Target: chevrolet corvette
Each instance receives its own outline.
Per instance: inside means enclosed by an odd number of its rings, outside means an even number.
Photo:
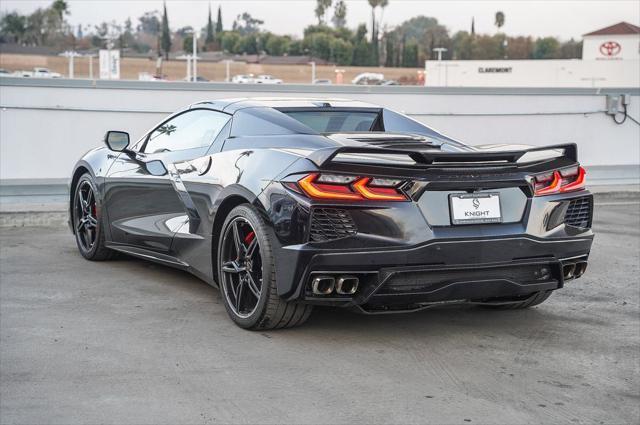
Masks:
[[[362,102],[328,99],[224,99],[200,102],[169,116],[133,143],[126,131],[108,130],[102,146],[90,151],[75,164],[70,185],[69,223],[81,255],[90,261],[108,260],[120,252],[187,271],[218,288],[229,316],[238,326],[248,329],[272,329],[301,325],[315,306],[345,307],[367,314],[415,311],[448,304],[472,304],[495,309],[518,309],[539,305],[554,292],[585,273],[592,242],[593,197],[585,187],[585,171],[578,161],[576,145],[571,143],[537,147],[522,145],[466,145],[396,111]]]

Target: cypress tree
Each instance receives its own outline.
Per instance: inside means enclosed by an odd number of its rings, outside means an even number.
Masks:
[[[172,44],[171,39],[171,35],[169,27],[167,11],[166,6],[166,1],[164,4],[164,11],[162,21],[161,42],[161,46],[164,51],[165,55],[165,59],[168,60],[171,47]]]
[[[208,23],[207,21],[205,43],[208,44],[213,42],[214,40],[214,28],[212,20],[211,11],[211,7],[209,4]]]
[[[216,26],[216,33],[220,33],[223,32],[223,27],[221,10],[221,6],[218,7]]]

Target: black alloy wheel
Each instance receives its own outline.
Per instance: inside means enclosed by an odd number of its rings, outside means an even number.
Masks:
[[[90,174],[87,173],[80,177],[75,189],[72,207],[72,223],[78,248],[82,256],[88,260],[97,261],[107,260],[114,257],[115,252],[106,247],[103,222],[100,209],[96,195],[96,189]]]
[[[226,217],[218,239],[217,260],[218,281],[225,307],[231,319],[240,327],[246,329],[261,330],[293,327],[305,323],[314,306],[295,301],[286,301],[279,296],[276,282],[275,261],[272,246],[276,240],[271,227],[267,222],[264,215],[250,204],[241,204],[232,209]]]
[[[74,217],[74,227],[77,237],[78,243],[81,249],[87,252],[91,251],[97,241],[98,227],[96,200],[93,189],[89,181],[85,180],[78,185],[75,202]]]
[[[223,236],[221,257],[222,289],[228,304],[234,314],[241,318],[247,318],[255,312],[260,300],[262,289],[262,260],[259,243],[256,233],[248,220],[243,217],[235,217],[227,226]]]

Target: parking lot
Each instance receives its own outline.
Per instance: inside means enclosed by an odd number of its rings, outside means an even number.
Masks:
[[[594,227],[597,233],[588,270],[584,278],[571,282],[540,307],[521,311],[490,311],[478,308],[446,308],[405,315],[364,316],[333,309],[316,310],[306,325],[296,329],[257,333],[240,330],[228,319],[217,290],[185,273],[131,258],[94,264],[79,257],[72,235],[63,226],[1,229],[0,278],[0,423],[445,423],[638,423],[640,419],[640,313],[639,306],[640,216],[637,202],[597,205]]]

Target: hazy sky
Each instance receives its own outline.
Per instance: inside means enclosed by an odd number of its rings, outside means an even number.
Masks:
[[[384,10],[383,23],[392,27],[411,17],[423,15],[435,17],[452,31],[469,30],[471,20],[474,16],[476,32],[495,33],[494,15],[499,9],[506,14],[506,22],[503,31],[511,35],[558,36],[564,39],[579,38],[583,34],[624,20],[638,26],[640,22],[640,0],[517,0],[507,1],[451,0],[445,1],[415,0],[389,0],[389,6]],[[230,28],[233,20],[241,12],[248,11],[253,16],[265,21],[264,28],[275,33],[301,35],[304,27],[317,21],[314,15],[315,0],[166,0],[170,24],[173,29],[188,25],[200,27],[205,26],[209,3],[214,11],[214,19],[218,5],[222,5],[224,29]],[[147,11],[162,8],[162,0],[67,0],[71,14],[67,19],[73,24],[93,25],[103,21],[123,22],[128,16],[137,25],[137,18]],[[355,27],[359,22],[370,22],[370,10],[367,0],[347,0],[347,18],[349,27]],[[46,7],[52,0],[0,0],[0,12],[15,10],[27,14],[38,7]]]

